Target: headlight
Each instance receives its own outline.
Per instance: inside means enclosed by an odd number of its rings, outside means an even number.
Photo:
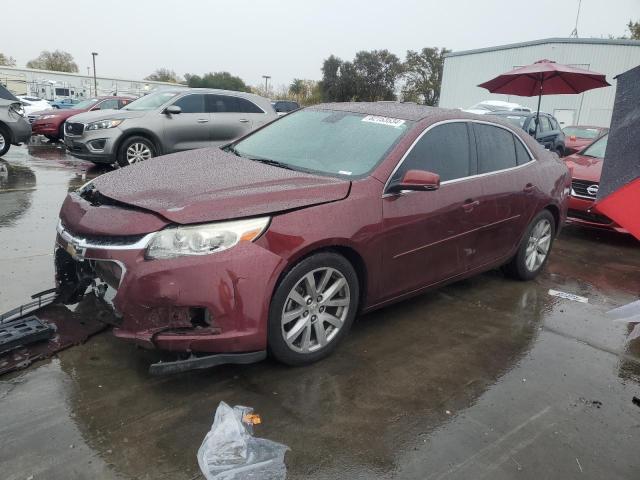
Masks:
[[[113,128],[119,126],[123,121],[123,119],[116,119],[112,120],[105,120],[94,122],[87,124],[85,130],[93,130]]]
[[[231,248],[241,242],[250,242],[255,240],[264,232],[270,221],[269,217],[206,224],[190,227],[180,227],[163,230],[154,235],[147,246],[146,259],[167,259],[181,256],[204,255],[215,253]]]
[[[43,115],[36,118],[39,120],[45,120],[49,119],[56,118],[59,116],[57,115]]]

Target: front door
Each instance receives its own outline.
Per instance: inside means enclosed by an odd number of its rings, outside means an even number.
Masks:
[[[465,252],[468,246],[469,234],[477,228],[478,198],[481,194],[480,183],[468,177],[474,173],[475,166],[472,160],[470,138],[466,121],[437,125],[426,131],[412,147],[390,180],[388,187],[401,180],[406,171],[416,169],[430,171],[440,175],[442,184],[438,190],[425,192],[403,192],[383,195],[383,218],[385,235],[383,257],[385,276],[382,284],[386,300],[428,286],[464,272],[466,267]]]
[[[164,136],[163,141],[167,153],[207,147],[210,141],[210,129],[211,115],[205,111],[204,94],[188,94],[177,99],[173,104],[181,108],[181,113],[177,114],[168,114],[162,113],[164,126]]]

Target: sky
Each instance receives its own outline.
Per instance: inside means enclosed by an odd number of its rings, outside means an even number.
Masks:
[[[229,71],[251,85],[262,83],[262,75],[270,75],[274,86],[289,84],[293,78],[320,79],[323,60],[333,54],[347,61],[359,50],[387,49],[403,59],[407,50],[418,50],[424,47],[446,47],[452,50],[465,50],[552,37],[568,37],[574,27],[579,0],[538,0],[531,2],[512,0],[386,0],[325,0],[312,2],[303,0],[186,0],[168,2],[164,0],[110,0],[106,2],[55,0],[2,0],[4,20],[0,29],[0,52],[15,57],[18,66],[23,66],[42,51],[60,49],[70,52],[83,74],[91,63],[91,51],[97,51],[96,67],[97,75],[130,79],[141,79],[162,66],[182,75],[186,73],[201,74],[211,71]],[[640,0],[582,0],[578,31],[579,37],[602,37],[628,35],[626,25],[630,19],[640,20]]]

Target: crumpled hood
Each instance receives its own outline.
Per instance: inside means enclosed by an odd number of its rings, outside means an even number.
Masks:
[[[105,174],[95,179],[93,184],[99,193],[114,200],[154,212],[175,223],[184,224],[215,221],[275,213],[292,209],[340,200],[348,195],[351,181],[283,169],[239,157],[216,148],[206,148],[159,157]]]
[[[565,164],[572,170],[572,178],[586,181],[599,182],[601,176],[603,161],[604,160],[600,158],[583,156],[578,154],[575,154],[564,158]]]
[[[122,110],[105,110],[83,111],[78,112],[78,114],[74,116],[73,120],[74,122],[85,123],[101,120],[120,119],[137,118],[141,117],[148,113],[148,111],[129,111],[120,109]]]

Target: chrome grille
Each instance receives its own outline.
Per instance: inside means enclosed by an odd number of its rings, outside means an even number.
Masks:
[[[593,200],[596,200],[599,183],[595,182],[587,181],[583,180],[572,180],[572,195],[576,197]]]

